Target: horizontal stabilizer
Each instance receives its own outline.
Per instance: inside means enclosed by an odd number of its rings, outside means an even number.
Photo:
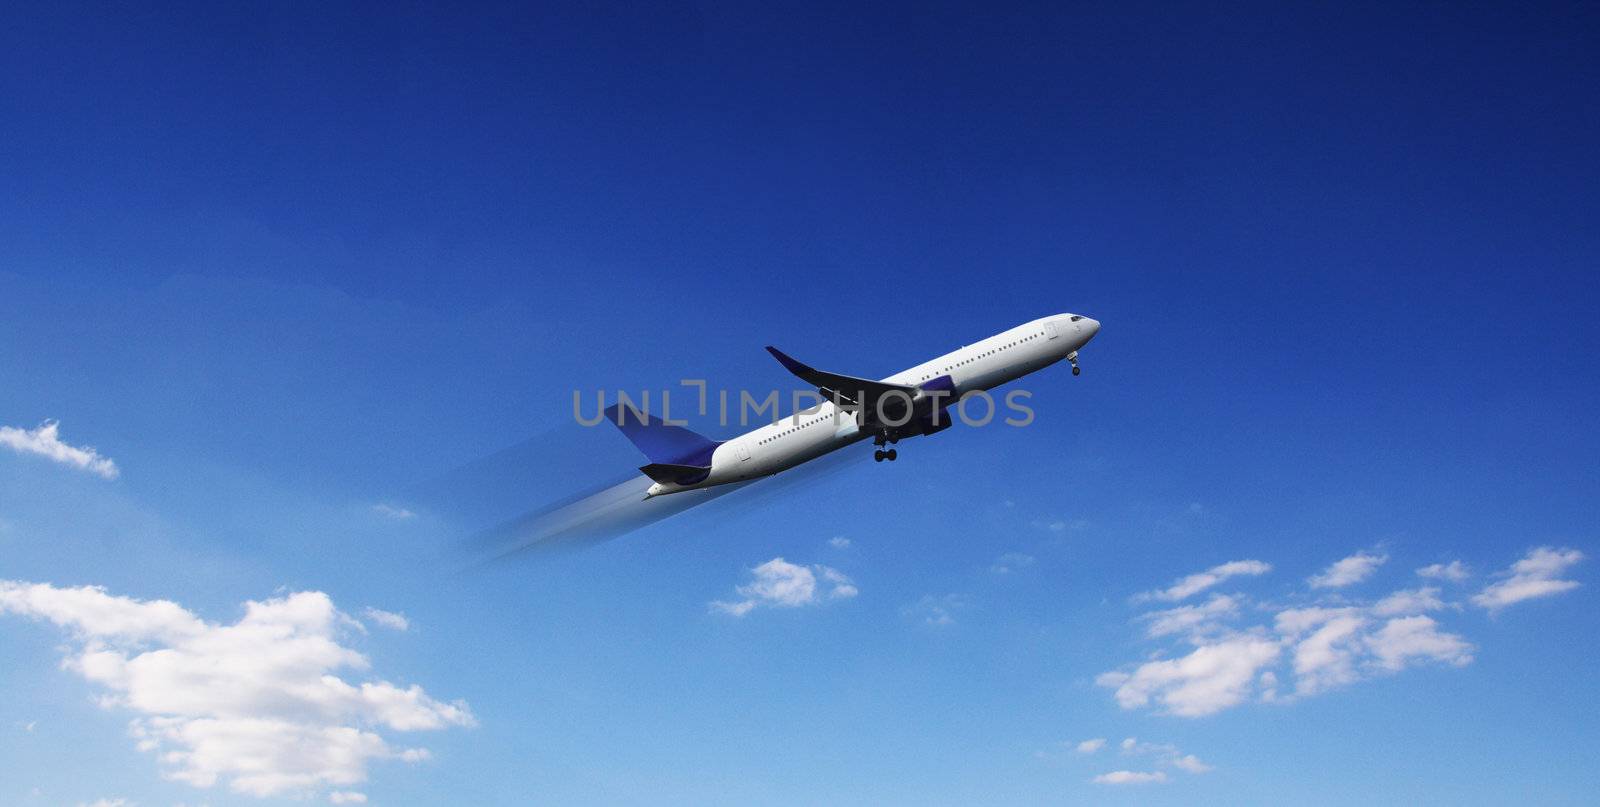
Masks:
[[[653,463],[640,467],[640,471],[655,482],[662,483],[673,483],[683,485],[693,484],[705,479],[711,470],[710,466],[699,466],[659,463]]]

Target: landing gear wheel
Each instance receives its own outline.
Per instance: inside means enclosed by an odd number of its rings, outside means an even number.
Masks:
[[[1072,374],[1075,376],[1079,375],[1081,371],[1078,362],[1078,358],[1077,351],[1073,351],[1066,356],[1072,367]]]
[[[1077,376],[1081,374],[1081,368],[1075,365],[1072,368],[1072,375]]]
[[[885,458],[885,452],[881,450],[876,450],[873,456],[875,462],[882,462]]]
[[[886,460],[893,461],[897,458],[897,451],[894,449],[889,449],[884,455]]]

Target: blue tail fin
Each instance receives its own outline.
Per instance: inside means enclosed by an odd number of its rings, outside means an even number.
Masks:
[[[660,419],[632,408],[617,404],[605,410],[606,415],[654,465],[690,466],[709,469],[713,452],[720,443],[706,438],[683,427],[669,424]]]

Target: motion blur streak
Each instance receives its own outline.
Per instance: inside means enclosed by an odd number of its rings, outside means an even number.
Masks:
[[[631,464],[630,447],[607,429],[562,425],[411,488],[402,500],[407,506],[444,521],[461,539],[452,549],[452,564],[475,566],[516,556],[534,556],[579,549],[629,534],[694,509],[696,518],[734,519],[759,511],[771,495],[814,481],[822,475],[860,462],[846,452],[827,456],[782,475],[664,497],[642,498],[650,479],[616,470]]]
[[[651,481],[638,476],[564,502],[552,504],[473,535],[469,540],[472,552],[479,563],[523,555],[575,550],[632,533],[693,509],[699,515],[724,521],[743,517],[759,510],[773,496],[854,464],[860,458],[841,453],[825,457],[783,475],[691,491],[669,497],[641,498]]]

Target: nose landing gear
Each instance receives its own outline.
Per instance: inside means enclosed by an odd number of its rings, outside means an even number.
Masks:
[[[1072,368],[1072,374],[1076,376],[1080,375],[1081,369],[1078,363],[1077,351],[1074,351],[1066,357],[1070,363]]]

